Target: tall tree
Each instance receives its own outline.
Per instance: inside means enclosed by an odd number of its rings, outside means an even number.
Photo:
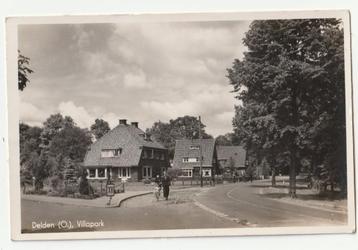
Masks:
[[[54,136],[50,144],[48,156],[53,166],[49,171],[49,176],[58,176],[60,180],[65,180],[76,176],[75,170],[79,169],[79,165],[83,160],[88,148],[91,143],[91,133],[86,129],[82,129],[78,127],[68,127],[61,130],[58,134]]]
[[[42,132],[42,129],[36,126],[32,127],[26,124],[22,123],[20,125],[20,164],[21,164],[28,159],[31,154],[31,153],[35,153],[39,155],[41,151],[40,145],[41,143],[40,136]]]
[[[41,134],[41,147],[47,150],[50,145],[51,140],[62,130],[65,128],[70,128],[75,126],[75,124],[72,118],[68,116],[63,117],[60,113],[59,113],[52,115],[48,118],[46,120],[43,124],[43,130]]]
[[[238,120],[236,130],[245,130],[244,136],[247,146],[253,148],[262,159],[265,153],[279,152],[289,158],[290,196],[296,198],[296,175],[301,166],[300,160],[304,157],[316,158],[317,150],[320,157],[316,160],[315,165],[319,162],[328,166],[329,156],[338,150],[337,146],[332,137],[322,138],[323,129],[328,127],[331,134],[334,124],[339,125],[333,134],[339,138],[345,138],[344,115],[344,96],[343,31],[338,19],[302,19],[300,20],[277,20],[253,21],[243,41],[248,49],[244,56],[243,60],[235,60],[232,68],[228,69],[228,77],[239,99],[243,100],[243,105],[238,113],[246,118],[234,118]],[[327,143],[331,146],[330,150],[325,147]],[[343,161],[339,168],[345,168]],[[320,150],[323,146],[327,151]],[[340,154],[342,159],[346,154]]]
[[[30,58],[27,57],[20,54],[20,51],[18,51],[18,89],[22,91],[26,86],[28,82],[30,82],[29,78],[29,74],[33,73],[33,71],[29,66],[30,62]]]
[[[42,129],[38,127],[32,127],[24,123],[20,123],[19,129],[20,139],[19,143],[20,145],[20,174],[21,184],[25,193],[27,185],[32,183],[33,171],[37,167],[38,163],[39,156],[41,152],[40,143],[41,143],[40,136]]]
[[[110,128],[108,122],[107,122],[102,119],[96,119],[94,124],[91,125],[90,130],[92,134],[93,134],[96,139],[97,140],[110,131]]]
[[[232,134],[228,134],[230,133],[224,135],[220,135],[215,138],[215,140],[217,145],[226,146],[231,146],[233,145],[232,138]]]
[[[70,127],[62,130],[56,135],[54,137],[51,142],[49,149],[49,153],[53,156],[58,157],[67,158],[75,162],[82,162],[87,151],[88,147],[91,143],[91,138],[90,133],[86,130],[82,129],[78,127]]]

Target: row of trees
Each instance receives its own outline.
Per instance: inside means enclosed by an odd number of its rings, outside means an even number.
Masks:
[[[63,117],[60,113],[51,116],[44,122],[43,127],[32,127],[23,123],[20,124],[20,153],[21,175],[23,187],[27,183],[34,181],[36,190],[40,190],[43,186],[44,180],[49,177],[54,188],[61,184],[65,179],[76,178],[76,172],[79,168],[79,163],[83,161],[83,158],[91,141],[92,134],[88,131],[77,127],[72,118],[68,116]]]
[[[108,123],[100,119],[96,119],[94,124],[91,127],[91,132],[87,129],[82,129],[77,126],[71,117],[58,114],[51,115],[44,123],[42,127],[32,126],[22,123],[20,125],[20,151],[21,179],[23,187],[30,183],[34,182],[36,190],[40,190],[43,186],[44,180],[49,179],[51,185],[55,188],[72,178],[77,178],[82,174],[80,170],[80,164],[83,160],[87,150],[94,138],[99,138],[109,131],[109,127]]]
[[[344,57],[343,30],[339,19],[301,19],[299,20],[269,20],[252,22],[243,42],[248,50],[244,55],[244,59],[234,61],[232,68],[228,69],[228,77],[238,98],[244,104],[236,107],[236,113],[233,122],[235,133],[244,143],[251,156],[255,157],[260,165],[263,161],[269,164],[274,176],[278,168],[285,166],[289,166],[290,186],[290,197],[296,197],[296,175],[302,171],[308,172],[324,183],[330,183],[332,188],[334,184],[338,184],[342,191],[346,190],[345,96],[344,73]]]

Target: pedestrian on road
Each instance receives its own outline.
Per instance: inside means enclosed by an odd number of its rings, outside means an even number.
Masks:
[[[157,185],[161,187],[162,185],[162,178],[158,175],[156,175],[155,180],[154,180]]]
[[[154,185],[154,195],[157,201],[159,201],[161,191],[161,187],[156,183]]]
[[[236,173],[233,173],[233,183],[236,183],[236,179],[237,181],[236,177]]]
[[[162,184],[161,179],[159,175],[157,175],[155,179],[154,188],[154,195],[157,201],[159,201],[160,195],[162,188]]]
[[[163,191],[163,195],[166,200],[168,200],[169,192],[170,191],[171,179],[167,173],[165,172],[164,171],[164,176],[162,180]]]

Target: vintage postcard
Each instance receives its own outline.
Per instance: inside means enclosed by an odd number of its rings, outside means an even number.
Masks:
[[[7,36],[7,62],[10,182],[12,240],[162,237],[346,233],[355,232],[355,217],[350,24],[349,11],[313,11],[283,12],[111,15],[101,16],[10,17],[6,20]]]

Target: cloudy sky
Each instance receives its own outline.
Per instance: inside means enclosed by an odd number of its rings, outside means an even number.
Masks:
[[[249,22],[219,22],[153,23],[92,24],[70,25],[57,24],[47,25],[24,25],[19,27],[19,48],[22,54],[31,58],[31,67],[35,72],[30,77],[30,83],[21,94],[21,121],[33,125],[40,125],[49,115],[57,112],[71,116],[80,127],[89,127],[97,117],[107,120],[113,129],[120,118],[139,122],[139,126],[143,129],[150,127],[156,121],[168,121],[184,115],[201,116],[207,132],[215,136],[233,131],[231,121],[234,114],[234,105],[238,103],[226,78],[226,68],[231,67],[234,58],[242,58],[245,48],[242,44],[242,39],[249,26]]]

